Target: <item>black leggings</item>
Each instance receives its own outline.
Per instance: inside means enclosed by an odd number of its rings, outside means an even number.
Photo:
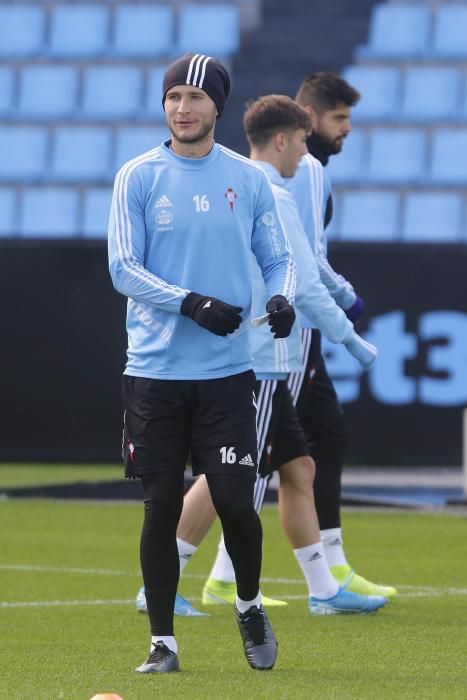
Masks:
[[[314,493],[316,509],[321,530],[340,527],[341,523],[340,516],[341,485],[343,464],[348,444],[348,437],[343,412],[331,379],[327,371],[324,359],[321,353],[321,333],[313,328],[304,379],[296,405],[298,417],[309,443],[310,452],[316,463],[316,474],[314,482]],[[310,372],[314,373],[310,382]]]
[[[166,471],[153,473],[142,477],[144,500],[144,520],[141,536],[140,551],[141,565],[152,635],[173,636],[173,619],[175,598],[179,577],[179,560],[176,539],[176,532],[183,506],[184,472]],[[222,524],[226,548],[232,561],[235,572],[238,596],[243,600],[252,600],[259,593],[259,581],[261,565],[262,535],[261,523],[253,505],[254,478],[230,475],[206,474],[207,481],[213,502]]]

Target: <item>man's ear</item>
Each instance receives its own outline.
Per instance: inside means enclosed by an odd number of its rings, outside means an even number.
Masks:
[[[310,115],[312,124],[312,131],[316,131],[318,127],[318,114],[316,110],[310,105],[303,105],[303,107],[307,112]]]
[[[286,146],[286,136],[284,132],[277,132],[274,136],[274,143],[275,147],[278,152],[282,152]]]

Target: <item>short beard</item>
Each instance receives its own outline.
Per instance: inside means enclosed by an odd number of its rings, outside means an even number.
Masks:
[[[179,136],[171,129],[172,136],[179,142],[185,144],[195,144],[204,141],[213,129],[215,121],[212,123],[199,128],[201,129],[196,133],[190,136]]]
[[[344,141],[343,139],[339,144],[335,141],[329,142],[324,142],[326,143],[327,151],[328,155],[335,155],[341,152],[343,147]]]

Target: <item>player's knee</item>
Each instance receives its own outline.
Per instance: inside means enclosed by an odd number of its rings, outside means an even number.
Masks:
[[[144,510],[144,528],[158,529],[162,532],[166,528],[170,530],[177,527],[181,514],[183,506],[183,477],[168,471],[169,472],[153,473],[141,478],[143,488]]]
[[[177,528],[183,505],[183,499],[179,503],[175,503],[166,498],[160,496],[149,498],[144,500],[144,522],[143,527],[146,529],[155,529],[160,531]]]
[[[254,508],[252,496],[248,498],[243,493],[227,492],[215,494],[213,502],[224,529],[226,528],[233,527],[238,530],[244,527],[248,528],[251,524],[252,520],[256,519],[257,514]]]
[[[303,456],[284,464],[280,466],[280,476],[281,486],[295,489],[300,491],[304,490],[308,492],[312,489],[316,472],[316,466],[314,460],[309,456]]]
[[[220,475],[212,475],[208,474],[207,479],[214,507],[221,520],[228,519],[228,520],[240,518],[244,514],[254,510],[253,502],[254,480],[247,477],[238,476]]]
[[[218,514],[221,519],[235,519],[240,517],[251,510],[254,510],[252,503],[242,498],[236,498],[234,494],[230,494],[230,498],[227,495],[219,496],[214,500],[214,505]]]
[[[306,460],[303,469],[303,473],[302,477],[307,486],[312,487],[315,479],[316,471],[316,465],[314,461],[311,457],[305,457],[304,460]]]

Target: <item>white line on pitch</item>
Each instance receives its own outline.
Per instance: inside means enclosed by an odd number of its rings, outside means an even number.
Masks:
[[[91,606],[120,605],[129,605],[134,603],[134,599],[126,599],[106,600],[99,599],[95,600],[43,601],[0,602],[0,609],[13,608],[46,607],[68,607]],[[401,598],[421,598],[440,597],[448,595],[467,595],[467,589],[451,589],[444,589],[407,592],[402,594]],[[277,595],[275,598],[286,601],[307,600],[309,596],[303,595]],[[195,603],[200,602],[201,598],[189,596],[189,600]]]
[[[37,565],[17,564],[0,564],[0,570],[9,571],[29,571],[49,573],[93,575],[98,575],[124,577],[131,577],[140,576],[140,572],[136,571],[128,571],[107,569],[72,567],[58,567]],[[447,587],[443,587],[439,588],[431,586],[400,584],[394,584],[401,591],[403,597],[423,597],[449,595],[467,595],[467,589],[463,588]],[[275,578],[271,577],[262,577],[260,582],[275,584],[304,585],[304,579]],[[202,580],[206,580],[207,574],[195,574],[183,573],[183,579]],[[288,597],[286,599],[294,599]]]
[[[32,601],[10,602],[0,602],[0,608],[10,608],[33,607],[58,607],[95,605],[126,605],[135,601],[132,599],[127,599],[123,600],[81,600],[59,601]]]
[[[49,573],[55,573],[86,574],[99,575],[122,576],[133,576],[138,575],[138,572],[123,571],[107,569],[79,568],[77,567],[58,567],[37,565],[15,564],[0,564],[0,570],[23,571],[29,571]]]
[[[49,573],[95,575],[124,576],[132,577],[141,575],[139,571],[127,571],[107,569],[88,568],[78,567],[61,567],[37,565],[19,564],[0,564],[0,570],[9,571],[29,571]],[[298,584],[304,584],[303,579],[274,578],[268,577],[262,577],[261,581],[267,583]],[[183,573],[183,579],[204,580],[207,578],[207,574],[197,574]]]
[[[422,595],[426,593],[428,595],[467,595],[467,588],[456,588],[448,586],[437,588],[434,586],[407,586],[401,585],[396,587],[405,592],[403,593],[404,597],[410,597],[414,593]]]

